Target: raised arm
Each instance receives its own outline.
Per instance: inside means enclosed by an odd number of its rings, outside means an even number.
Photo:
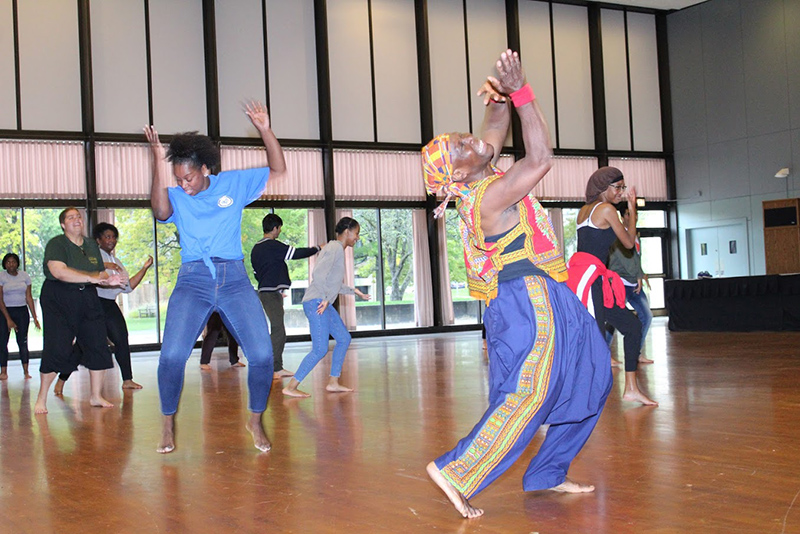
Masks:
[[[129,283],[131,290],[135,289],[139,284],[147,272],[149,268],[153,265],[153,257],[149,255],[143,266],[136,274],[130,278]]]
[[[507,137],[510,124],[510,110],[506,99],[492,83],[490,80],[487,80],[478,92],[477,96],[484,96],[484,103],[486,107],[481,132],[481,139],[494,147],[494,153],[491,163],[495,164],[499,158],[504,144]]]
[[[245,113],[259,132],[266,149],[271,180],[284,176],[286,172],[286,165],[283,151],[275,135],[270,126],[270,121],[268,112],[265,106],[259,102],[251,102],[245,105]]]
[[[635,239],[637,234],[635,222],[636,220],[636,192],[634,188],[630,188],[628,196],[628,209],[631,222],[626,229],[620,220],[617,209],[612,205],[605,202],[598,206],[593,217],[597,218],[592,222],[599,227],[604,229],[605,225],[601,223],[606,221],[614,231],[616,236],[620,242],[625,248],[630,249],[635,246]]]
[[[160,142],[158,134],[154,126],[150,125],[144,127],[144,132],[150,145],[151,152],[153,160],[153,176],[151,188],[151,205],[153,213],[156,219],[163,221],[168,219],[172,215],[173,211],[168,195],[169,179],[165,174],[163,168],[163,164],[166,154],[164,147]]]
[[[525,157],[519,160],[511,167],[502,180],[497,180],[490,188],[495,190],[484,201],[484,207],[491,209],[503,210],[517,203],[532,190],[551,168],[552,149],[549,131],[542,113],[531,92],[529,97],[514,95],[516,112],[520,118]],[[490,78],[491,84],[504,94],[523,93],[529,89],[518,54],[509,50],[502,54],[497,63],[499,79]]]

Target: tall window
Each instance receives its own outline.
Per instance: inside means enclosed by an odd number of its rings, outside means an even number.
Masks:
[[[119,231],[119,239],[115,253],[117,257],[125,266],[130,276],[134,276],[142,267],[149,256],[156,257],[154,221],[151,209],[114,209],[113,223]],[[147,273],[133,292],[120,294],[117,298],[117,302],[121,309],[126,320],[131,345],[153,343],[159,342],[157,309],[158,295],[156,288],[156,275],[154,265]]]
[[[354,250],[354,264],[355,286],[372,297],[370,301],[364,301],[356,298],[356,323],[359,329],[382,329],[384,324],[383,314],[384,298],[383,286],[380,282],[382,274],[381,261],[382,252],[380,240],[381,238],[379,209],[355,209],[352,216],[360,224],[360,240],[356,244]]]
[[[447,250],[450,279],[450,287],[453,304],[455,324],[475,324],[480,322],[482,309],[478,301],[470,296],[467,286],[467,279],[463,244],[460,232],[458,211],[449,208],[446,213]]]

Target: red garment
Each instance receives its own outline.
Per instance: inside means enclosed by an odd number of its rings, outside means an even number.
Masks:
[[[625,287],[620,276],[615,272],[607,268],[596,256],[583,252],[575,252],[568,262],[568,277],[567,284],[570,288],[580,299],[584,305],[588,307],[588,302],[592,284],[598,277],[602,277],[603,303],[606,308],[612,308],[616,302],[619,307],[624,308],[626,300]]]

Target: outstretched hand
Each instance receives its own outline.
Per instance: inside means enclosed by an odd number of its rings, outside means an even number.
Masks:
[[[489,80],[502,94],[509,94],[522,88],[526,83],[526,79],[518,53],[509,49],[502,53],[496,64],[497,72],[498,70],[499,79],[489,76]]]
[[[150,145],[151,150],[155,156],[159,157],[164,160],[166,154],[165,150],[159,139],[158,133],[153,125],[145,125],[143,129],[146,137]]]
[[[492,78],[490,76],[478,91],[476,96],[484,96],[483,102],[486,107],[490,102],[501,103],[506,103],[506,97],[502,95],[492,82]]]
[[[267,108],[260,102],[252,101],[244,104],[244,111],[253,124],[259,131],[270,129],[270,121]]]

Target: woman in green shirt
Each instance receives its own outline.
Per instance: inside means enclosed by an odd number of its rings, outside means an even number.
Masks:
[[[35,407],[35,414],[47,414],[46,401],[49,388],[58,373],[72,373],[80,363],[89,369],[91,389],[90,405],[100,407],[113,407],[112,403],[102,397],[101,392],[105,370],[114,366],[106,341],[106,331],[104,314],[95,286],[117,287],[123,285],[124,281],[119,274],[110,275],[104,270],[113,266],[104,264],[96,241],[83,235],[84,224],[82,216],[77,208],[71,207],[61,212],[59,220],[64,233],[52,239],[46,244],[43,269],[46,279],[42,287],[40,298],[43,320],[43,348],[40,371],[41,384]],[[72,346],[73,340],[80,342],[83,349],[82,362],[74,361]]]

